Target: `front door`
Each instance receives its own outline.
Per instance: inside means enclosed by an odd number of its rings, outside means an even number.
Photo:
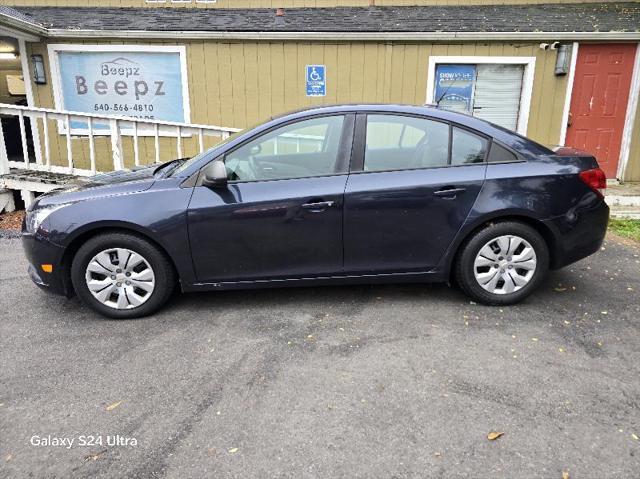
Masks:
[[[636,51],[636,44],[580,44],[578,52],[567,133],[566,145],[588,151],[595,156],[608,178],[616,178],[630,88],[631,80]]]
[[[224,155],[230,183],[223,187],[196,186],[188,210],[188,225],[193,262],[198,282],[227,282],[319,276],[341,273],[343,265],[342,232],[343,228],[343,200],[351,142],[353,119],[349,116],[336,115],[297,121],[268,132]]]
[[[485,177],[488,140],[479,134],[438,121],[420,117],[379,114],[369,114],[367,120],[365,141],[357,140],[356,144],[364,144],[363,159],[361,172],[351,172],[345,194],[345,270],[349,274],[412,272],[428,271],[437,265],[466,218],[482,186]],[[359,127],[359,136],[365,132]]]

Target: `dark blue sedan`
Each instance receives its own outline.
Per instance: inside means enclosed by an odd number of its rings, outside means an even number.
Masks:
[[[115,318],[131,318],[151,314],[164,304],[179,284],[181,291],[197,291],[349,283],[454,281],[473,300],[492,305],[510,305],[528,296],[540,283],[548,269],[559,268],[597,251],[603,241],[610,211],[602,198],[606,180],[593,155],[569,149],[551,150],[508,130],[468,116],[427,107],[388,105],[353,105],[316,108],[276,118],[250,130],[241,132],[198,156],[134,170],[97,176],[85,184],[39,197],[26,215],[22,239],[30,263],[29,272],[35,284],[65,295],[77,294],[83,302],[101,314]]]

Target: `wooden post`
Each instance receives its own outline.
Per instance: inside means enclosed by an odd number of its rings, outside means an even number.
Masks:
[[[111,140],[111,144],[113,163],[114,171],[118,171],[124,169],[123,157],[122,150],[122,142],[117,119],[111,119],[110,122]]]
[[[21,140],[21,144],[23,152],[23,158],[25,165],[25,169],[28,169],[29,166],[28,147],[24,117],[24,114],[22,110],[19,110],[18,113]]]
[[[89,143],[90,163],[90,167],[93,174],[97,173],[96,172],[96,164],[95,149],[95,145],[93,131],[93,120],[90,116],[87,120],[88,131]]]
[[[35,196],[33,191],[27,190],[21,190],[20,193],[21,193],[21,197],[24,203],[25,209],[25,210],[28,209],[35,200]]]
[[[15,211],[15,204],[13,196],[13,191],[5,189],[0,189],[0,213],[3,211],[7,212],[11,212]]]
[[[68,166],[69,174],[73,174],[73,169],[74,168],[73,161],[73,157],[71,137],[71,124],[70,115],[65,115],[66,135],[67,160]]]
[[[4,136],[2,128],[2,122],[0,119],[0,175],[9,173],[9,169],[8,158]]]
[[[48,116],[46,111],[43,116],[43,128],[45,148],[45,157],[47,169],[50,170],[51,168],[51,164],[50,145],[49,141],[48,120]]]

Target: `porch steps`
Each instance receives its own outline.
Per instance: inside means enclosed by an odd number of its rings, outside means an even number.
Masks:
[[[76,176],[68,174],[56,173],[42,171],[15,169],[11,168],[8,174],[0,175],[0,212],[5,211],[9,212],[15,209],[12,190],[20,191],[22,200],[27,208],[35,199],[35,193],[44,193],[61,187],[76,180]]]

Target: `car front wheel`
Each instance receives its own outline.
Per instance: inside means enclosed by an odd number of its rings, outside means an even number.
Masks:
[[[455,276],[458,283],[465,293],[478,302],[491,305],[505,305],[517,303],[529,295],[540,283],[548,270],[549,258],[548,248],[543,238],[534,228],[519,222],[506,221],[491,224],[474,234],[464,245],[455,265]]]
[[[175,286],[175,274],[172,266],[164,254],[154,245],[145,239],[132,234],[120,233],[107,233],[92,238],[80,247],[73,260],[71,268],[71,276],[74,288],[81,301],[102,315],[118,319],[124,319],[144,316],[155,312],[168,300]]]

